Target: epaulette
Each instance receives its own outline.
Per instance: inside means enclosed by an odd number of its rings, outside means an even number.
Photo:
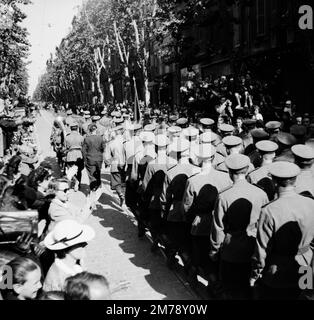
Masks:
[[[249,173],[248,175],[250,175],[256,171],[260,169],[260,167],[256,168]]]
[[[167,173],[168,172],[174,168],[179,164],[177,163],[171,166],[171,167],[167,169]]]
[[[188,180],[194,177],[195,176],[196,176],[201,172],[197,172],[199,173],[196,173],[192,175],[188,178]]]
[[[274,202],[278,200],[278,198],[276,199],[274,199],[263,206],[262,205],[262,209],[266,208],[267,206]]]
[[[227,191],[233,187],[233,184],[231,184],[231,185],[221,190],[218,194],[221,194]]]

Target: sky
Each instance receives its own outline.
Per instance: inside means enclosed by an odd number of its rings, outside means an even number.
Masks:
[[[29,95],[32,96],[38,82],[39,76],[45,72],[46,62],[49,58],[51,53],[55,53],[55,48],[59,45],[61,41],[69,32],[74,15],[78,13],[79,7],[83,2],[83,0],[32,0],[32,4],[21,7],[27,16],[22,25],[26,27],[29,33],[28,39],[31,45],[30,51],[30,55],[28,59],[32,63],[28,66],[30,87],[29,90]]]

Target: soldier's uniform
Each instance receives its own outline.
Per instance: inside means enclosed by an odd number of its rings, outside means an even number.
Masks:
[[[209,132],[213,132],[213,127],[215,123],[215,121],[209,118],[203,118],[199,120],[200,124],[200,130],[202,133]]]
[[[282,124],[278,121],[269,121],[265,126],[266,130],[269,134],[270,135],[269,140],[275,142],[277,142],[277,137],[280,131],[281,125]]]
[[[249,157],[251,162],[254,166],[255,167],[260,167],[262,162],[262,158],[255,146],[259,141],[268,140],[269,135],[268,134],[264,129],[258,128],[260,129],[255,129],[251,131],[251,135],[253,139],[253,143],[245,147],[244,152],[244,154],[248,156]]]
[[[220,131],[222,135],[222,139],[225,137],[232,135],[235,129],[232,125],[224,124],[223,124],[219,127],[219,131]],[[221,139],[221,142],[217,144],[217,153],[221,154],[224,158],[225,157],[227,156],[227,152],[225,144],[224,144]]]
[[[217,205],[215,209],[213,222],[210,235],[211,250],[210,255],[216,261],[220,255],[220,276],[225,289],[232,295],[242,289],[246,289],[248,294],[251,262],[251,258],[254,248],[257,226],[262,206],[268,203],[268,198],[265,192],[243,179],[234,182],[233,186],[220,193]],[[250,161],[248,157],[240,154],[235,154],[226,158],[226,165],[233,173],[249,167]]]
[[[161,201],[162,211],[163,218],[167,220],[167,235],[170,242],[167,246],[167,251],[168,263],[171,264],[174,262],[174,257],[178,249],[186,246],[185,242],[188,238],[189,231],[188,227],[189,225],[185,223],[184,214],[182,207],[185,186],[188,178],[200,172],[200,168],[193,165],[186,161],[182,162],[181,158],[179,163],[167,170],[160,201]],[[172,144],[172,152],[178,154],[174,157],[178,159],[178,155],[183,153],[188,153],[189,147],[188,141],[184,139],[179,139]],[[188,157],[183,157],[187,160],[188,160]]]
[[[120,201],[120,207],[124,204],[125,197],[122,190],[122,184],[124,180],[125,176],[126,157],[125,152],[124,145],[124,141],[122,132],[123,128],[122,126],[118,126],[114,128],[116,135],[114,139],[107,145],[105,153],[105,163],[110,164],[111,182],[111,189],[116,191],[119,197]]]
[[[242,152],[243,146],[243,140],[240,138],[236,136],[228,136],[224,138],[223,138],[222,142],[225,148],[227,156],[234,153],[238,153]],[[229,171],[224,161],[218,165],[216,167],[217,170],[228,173]],[[254,167],[252,163],[250,161],[248,173],[252,172],[254,169]]]
[[[297,194],[289,184],[279,194],[279,198],[270,203],[263,208],[258,225],[257,239],[255,251],[253,258],[253,268],[250,282],[252,287],[261,276],[260,285],[262,289],[260,293],[262,298],[267,299],[296,299],[300,293],[300,289],[298,283],[301,276],[299,270],[300,266],[309,266],[311,262],[313,254],[310,245],[314,237],[314,200]],[[286,162],[276,162],[270,167],[270,172],[273,177],[278,178],[282,181],[292,179],[298,176],[300,169],[295,164]]]
[[[74,163],[77,165],[78,169],[77,178],[80,184],[81,182],[82,171],[84,168],[84,164],[82,152],[82,148],[84,140],[84,138],[79,134],[77,130],[78,129],[78,125],[74,120],[73,122],[68,124],[71,130],[71,133],[67,135],[65,139],[66,151],[66,163]]]
[[[73,114],[72,110],[67,110],[66,114],[67,114],[65,121],[66,127],[66,131],[68,135],[70,133],[70,129],[69,125],[75,120],[72,116]]]
[[[143,202],[144,210],[147,210],[149,223],[150,224],[151,234],[154,242],[152,250],[156,250],[158,246],[158,242],[157,235],[161,232],[163,225],[161,214],[161,208],[160,197],[163,189],[163,185],[166,173],[168,169],[176,164],[176,160],[169,158],[166,154],[166,150],[164,152],[160,152],[160,149],[166,149],[169,143],[168,137],[164,135],[160,135],[155,137],[155,145],[159,148],[157,158],[148,163],[145,174],[142,187],[143,189]]]
[[[279,146],[279,148],[277,156],[274,161],[285,161],[294,163],[295,159],[293,154],[291,150],[291,147],[297,143],[297,141],[294,136],[288,133],[282,132],[278,133],[278,134],[276,139]]]
[[[265,163],[262,162],[261,167],[257,168],[257,169],[252,171],[248,176],[248,181],[255,185],[256,185],[262,188],[266,193],[267,194],[270,201],[274,199],[275,193],[275,186],[270,176],[269,175],[269,168],[271,164],[271,162]],[[274,142],[266,140],[262,141],[261,141],[256,144],[256,148],[262,153],[260,154],[272,154],[276,152],[278,148],[278,145]]]
[[[92,123],[90,113],[89,111],[85,111],[84,113],[84,117],[85,121],[82,126],[83,135],[88,135],[89,133],[89,132],[88,128],[91,123]]]
[[[314,150],[307,146],[303,145],[296,145],[291,148],[296,160],[296,164],[300,165],[301,171],[297,177],[296,184],[296,191],[297,193],[310,196],[314,198],[314,176],[312,172],[311,167],[314,161]]]
[[[130,132],[130,140],[124,142],[124,147],[126,159],[126,188],[125,195],[126,205],[131,208],[132,213],[136,210],[138,202],[137,196],[138,182],[140,181],[134,181],[133,176],[132,178],[133,172],[133,168],[134,158],[137,153],[143,151],[143,145],[141,140],[138,134],[141,129],[142,128],[140,124],[135,124],[127,126]]]
[[[209,171],[204,171],[189,178],[187,182],[184,194],[183,203],[184,212],[186,221],[191,227],[190,231],[192,236],[193,250],[192,259],[194,267],[204,267],[207,269],[209,265],[209,244],[210,228],[212,220],[212,214],[219,192],[231,185],[231,181],[228,174],[218,171],[211,167]],[[214,147],[205,147],[201,146],[195,150],[197,158],[202,161],[213,159],[216,151]]]

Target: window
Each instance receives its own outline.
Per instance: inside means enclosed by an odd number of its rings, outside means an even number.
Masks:
[[[265,34],[265,29],[266,11],[266,0],[256,0],[257,4],[256,6],[256,10],[257,16],[256,15],[257,21],[257,35],[260,36]]]

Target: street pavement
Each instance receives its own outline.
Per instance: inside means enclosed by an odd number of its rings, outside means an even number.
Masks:
[[[138,239],[136,223],[131,213],[127,210],[122,210],[118,203],[118,197],[110,190],[109,181],[110,174],[108,170],[104,170],[102,174],[103,178],[103,193],[98,202],[97,208],[88,219],[86,223],[95,229],[96,236],[87,248],[87,255],[85,263],[88,271],[103,275],[107,278],[113,291],[113,299],[120,300],[194,300],[199,299],[186,282],[175,273],[168,269],[161,252],[151,253],[150,248],[151,244],[148,238]],[[57,163],[56,158],[49,141],[54,118],[52,113],[45,111],[41,111],[41,116],[38,117],[35,128],[38,137],[42,158],[49,161],[52,165],[57,175],[61,175]],[[84,169],[82,183],[88,186],[88,176]]]

